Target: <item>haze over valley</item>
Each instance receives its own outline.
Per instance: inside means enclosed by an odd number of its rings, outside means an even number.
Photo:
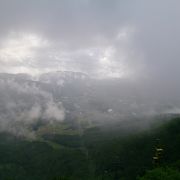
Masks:
[[[33,0],[29,1],[17,0],[0,0],[0,140],[0,179],[5,180],[84,180],[98,179],[113,180],[141,180],[162,178],[166,180],[180,179],[180,158],[179,154],[180,148],[179,142],[180,118],[180,85],[179,81],[180,73],[179,69],[180,65],[179,55],[180,37],[179,33],[180,27],[179,19],[180,15],[179,8],[180,4],[178,0],[125,1],[115,0],[53,0]]]

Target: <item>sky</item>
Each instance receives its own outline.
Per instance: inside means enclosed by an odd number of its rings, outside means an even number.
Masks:
[[[154,81],[158,83],[168,84],[166,83],[174,84],[178,83],[180,61],[179,58],[180,53],[179,49],[180,41],[180,20],[179,22],[180,12],[179,10],[180,4],[179,0],[153,0],[149,1],[139,0],[63,0],[0,0],[0,72],[17,73],[28,73],[32,75],[36,75],[47,72],[56,71],[76,71],[86,73],[92,77],[109,78],[149,79],[147,81]]]
[[[101,96],[105,92],[104,99],[115,99],[107,103],[116,106],[115,101],[120,101],[117,105],[118,108],[129,108],[133,114],[133,109],[140,111],[156,112],[160,113],[167,110],[171,113],[180,113],[180,85],[179,81],[180,73],[180,53],[179,49],[180,45],[180,0],[104,0],[0,0],[0,73],[13,73],[11,74],[25,73],[40,78],[42,73],[61,71],[69,71],[86,73],[89,77],[106,80],[100,82],[95,80],[101,87],[99,92]],[[24,86],[20,85],[13,81],[5,81],[1,78],[0,83],[0,107],[1,115],[0,117],[1,129],[7,129],[11,132],[16,132],[24,133],[24,125],[30,125],[32,119],[42,117],[45,119],[54,119],[58,121],[64,120],[65,116],[65,110],[62,103],[54,101],[52,94],[28,85]],[[121,96],[128,101],[134,94],[138,96],[132,104],[124,105],[122,100],[117,98],[112,92],[117,92],[117,97]],[[112,81],[118,86],[110,87],[112,93],[108,92],[111,78],[119,81]],[[16,122],[26,119],[21,125],[21,129],[14,127]],[[105,119],[97,114],[93,113],[98,117]],[[104,81],[107,85],[103,86]]]

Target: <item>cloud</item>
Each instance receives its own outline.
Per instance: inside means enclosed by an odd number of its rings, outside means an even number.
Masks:
[[[18,0],[13,2],[1,0],[1,20],[3,28],[0,33],[0,37],[2,41],[0,53],[0,62],[2,65],[1,72],[11,72],[16,73],[21,72],[35,74],[46,72],[59,70],[82,71],[94,76],[106,77],[106,75],[110,77],[122,77],[130,73],[128,69],[130,63],[128,61],[133,50],[130,46],[132,42],[133,26],[126,23],[125,12],[117,0],[111,2],[105,1],[81,1],[75,2],[69,1],[55,1],[51,2],[47,1],[38,1],[25,2]],[[105,57],[110,48],[114,53],[108,57]],[[122,6],[127,6],[127,3],[122,3]],[[10,9],[9,13],[3,9]],[[107,58],[106,59],[106,63],[101,60]]]
[[[62,45],[58,42],[53,42],[52,40],[43,38],[35,34],[23,33],[12,33],[5,39],[1,45],[0,54],[1,72],[16,73],[27,73],[32,75],[36,75],[52,71],[62,71],[66,70],[71,71],[77,71],[86,73],[94,77],[104,78],[111,77],[115,77],[119,78],[130,75],[133,71],[133,70],[126,61],[127,61],[131,58],[133,53],[133,58],[137,58],[138,55],[127,45],[131,43],[131,39],[130,37],[133,32],[132,29],[127,28],[123,29],[118,32],[117,37],[114,38],[111,43],[99,44],[94,44],[94,46],[86,47],[81,47],[73,49]],[[96,41],[101,41],[100,39]],[[102,42],[104,41],[102,38]]]
[[[65,116],[65,110],[60,102],[55,102],[51,94],[47,92],[40,89],[37,84],[28,83],[26,80],[24,83],[11,79],[6,80],[1,78],[0,83],[0,125],[1,123],[0,131],[5,131],[13,133],[17,135],[22,135],[27,136],[29,134],[33,135],[34,131],[32,128],[32,126],[37,124],[40,121],[45,124],[56,122],[60,122],[64,120]]]
[[[179,93],[180,87],[179,82],[180,70],[179,72],[180,60],[179,62],[180,53],[179,49],[180,43],[180,24],[179,20],[180,14],[179,7],[180,3],[178,0],[168,1],[170,0],[149,1],[137,0],[133,1],[105,0],[81,0],[77,1],[67,0],[56,1],[40,0],[23,1],[21,0],[0,0],[0,21],[1,25],[0,34],[0,72],[19,73],[26,73],[34,75],[58,70],[62,71],[64,70],[85,72],[90,76],[103,79],[112,78],[120,78],[126,81],[133,80],[134,87],[141,87],[141,95],[147,97],[147,101],[153,101],[153,104],[160,100],[163,105],[173,101],[178,108],[179,101]],[[57,113],[52,101],[48,102],[53,106],[47,111]],[[37,112],[34,112],[37,116],[39,112],[37,107]]]

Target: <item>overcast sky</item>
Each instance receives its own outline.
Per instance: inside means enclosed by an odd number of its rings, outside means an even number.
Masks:
[[[37,74],[50,71],[63,70],[78,71],[87,73],[90,75],[98,77],[144,78],[155,79],[166,84],[166,81],[177,83],[180,73],[179,69],[180,67],[180,49],[179,51],[180,43],[180,0],[151,0],[147,1],[143,0],[0,0],[0,72],[23,73]]]

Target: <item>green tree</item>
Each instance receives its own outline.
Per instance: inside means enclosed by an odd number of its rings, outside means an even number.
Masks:
[[[180,172],[177,170],[173,169],[169,167],[164,168],[160,167],[158,168],[156,168],[152,170],[146,172],[146,174],[142,177],[138,177],[137,180],[180,180]]]

